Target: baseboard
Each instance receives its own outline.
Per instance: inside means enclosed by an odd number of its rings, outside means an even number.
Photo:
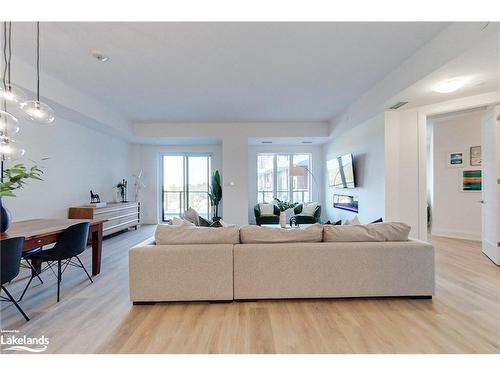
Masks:
[[[481,233],[471,232],[455,231],[451,230],[433,229],[432,228],[431,235],[436,236],[468,240],[477,241],[481,241],[482,237],[481,238]]]

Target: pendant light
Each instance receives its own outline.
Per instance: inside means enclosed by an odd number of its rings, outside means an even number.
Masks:
[[[19,132],[19,127],[18,120],[6,110],[9,104],[14,104],[18,105],[20,101],[24,98],[24,92],[11,84],[11,59],[12,53],[11,42],[12,38],[11,29],[11,22],[3,22],[3,52],[4,68],[3,77],[0,83],[0,101],[2,109],[0,111],[0,149],[1,175],[3,179],[3,161],[15,160],[21,157],[25,154],[25,149],[17,144],[15,140],[12,139],[11,135]]]
[[[0,161],[16,160],[22,157],[25,153],[25,149],[18,145],[16,141],[9,137],[0,136]]]
[[[12,50],[11,47],[11,42],[12,38],[11,33],[11,22],[9,22],[7,27],[7,22],[3,23],[4,28],[3,32],[4,38],[3,48],[4,68],[2,81],[0,87],[0,98],[4,103],[13,103],[19,105],[26,100],[26,96],[24,92],[20,88],[16,86],[11,84],[11,70],[10,72]]]
[[[14,116],[7,112],[2,110],[0,110],[0,136],[2,137],[6,137],[10,134],[14,134],[19,132],[19,126],[18,121]]]
[[[21,103],[21,107],[30,120],[40,123],[45,124],[51,124],[54,120],[54,111],[46,104],[40,101],[40,26],[38,21],[37,24],[37,57],[36,61],[37,77],[37,96],[36,100],[29,101]]]

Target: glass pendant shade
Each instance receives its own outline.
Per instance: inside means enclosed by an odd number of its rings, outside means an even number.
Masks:
[[[26,96],[22,89],[21,89],[14,85],[7,83],[6,84],[0,83],[0,100],[4,100],[11,103],[15,103],[19,105],[21,103],[26,100]]]
[[[42,102],[35,100],[32,101],[28,101],[21,104],[21,108],[30,120],[40,123],[47,124],[54,122],[54,111],[49,106]]]
[[[0,110],[0,136],[5,137],[9,135],[14,134],[18,132],[20,128],[19,127],[18,121],[14,116],[7,112]]]
[[[0,137],[0,160],[3,161],[12,160],[16,160],[20,158],[25,154],[25,149],[16,144],[16,142],[8,137]]]

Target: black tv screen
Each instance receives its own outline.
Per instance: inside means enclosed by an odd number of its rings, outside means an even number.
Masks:
[[[327,166],[329,178],[329,186],[336,188],[355,188],[355,178],[354,173],[353,158],[352,154],[347,154],[327,161]]]

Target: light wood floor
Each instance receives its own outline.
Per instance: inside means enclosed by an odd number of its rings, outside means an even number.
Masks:
[[[44,335],[51,340],[48,352],[53,353],[500,353],[500,269],[483,255],[478,242],[438,238],[433,239],[437,252],[437,293],[433,300],[420,300],[400,298],[281,301],[265,301],[241,303],[179,303],[132,306],[128,298],[128,268],[127,251],[129,247],[152,235],[153,227],[146,226],[137,231],[133,231],[105,240],[102,273],[91,286],[79,269],[70,270],[63,279],[62,302],[56,303],[55,276],[45,273],[45,285],[35,285],[28,293],[22,305],[33,320],[26,323],[11,305],[2,304],[0,321],[3,329],[18,329],[21,334],[36,336]],[[18,296],[26,280],[13,282],[9,288]],[[88,250],[84,261],[90,265],[90,254]]]

